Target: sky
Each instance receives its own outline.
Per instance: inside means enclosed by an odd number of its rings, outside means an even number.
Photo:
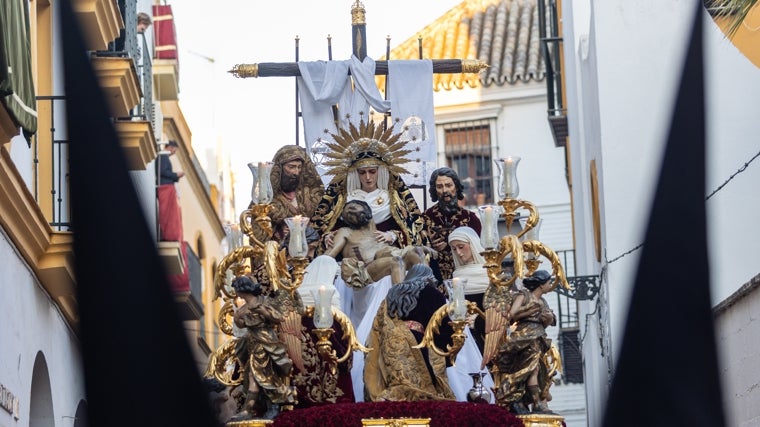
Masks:
[[[193,149],[200,162],[206,168],[209,180],[215,182],[208,152],[218,146],[223,156],[229,156],[236,181],[236,215],[248,206],[252,179],[246,163],[270,160],[281,145],[296,144],[295,79],[291,77],[275,77],[239,79],[228,73],[237,63],[293,62],[295,58],[295,38],[299,37],[299,59],[303,61],[328,60],[327,36],[331,35],[333,60],[349,59],[351,52],[351,0],[336,1],[290,0],[273,2],[252,0],[175,0],[170,2],[175,17],[179,60],[179,103],[192,132]],[[368,55],[376,59],[385,54],[387,36],[391,37],[391,47],[397,46],[458,4],[462,0],[363,0],[366,11]]]

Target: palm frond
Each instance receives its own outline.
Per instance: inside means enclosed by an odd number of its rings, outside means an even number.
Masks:
[[[734,36],[736,32],[746,19],[750,12],[757,4],[758,0],[703,0],[705,7],[713,18],[724,18],[728,19],[728,25],[727,36],[730,38]]]

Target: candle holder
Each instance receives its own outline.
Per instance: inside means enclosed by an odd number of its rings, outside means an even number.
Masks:
[[[467,282],[467,279],[453,278],[455,279],[448,279],[443,281],[448,291],[449,295],[448,312],[449,318],[453,321],[465,320],[467,315],[468,309],[467,301],[464,296],[464,288]]]
[[[306,228],[309,225],[310,218],[297,215],[293,217],[289,217],[284,219],[289,230],[289,234],[288,251],[290,256],[295,258],[306,257],[309,249],[306,237]]]
[[[332,374],[334,375],[337,369],[337,356],[336,351],[332,348],[332,344],[330,340],[335,331],[331,328],[316,328],[311,331],[318,339],[315,345],[318,353],[322,358],[328,362]]]
[[[319,355],[328,362],[332,375],[336,373],[338,364],[346,361],[353,351],[360,351],[366,354],[373,349],[366,347],[359,342],[354,328],[347,316],[339,310],[334,309],[330,306],[331,317],[327,318],[330,326],[324,327],[318,327],[317,322],[321,325],[327,325],[326,315],[317,315],[321,318],[315,322],[315,328],[311,332],[317,337],[316,348]],[[339,323],[343,331],[343,335],[341,338],[348,341],[347,352],[339,358],[332,346],[331,338],[334,333],[332,326],[333,319]],[[304,315],[313,317],[318,309],[316,306],[310,306],[306,308]],[[315,302],[319,300],[315,296]]]
[[[455,366],[456,359],[457,355],[463,346],[466,337],[464,333],[464,329],[466,325],[466,320],[450,320],[449,323],[453,330],[451,337],[452,343],[447,345],[445,351],[438,348],[434,342],[434,337],[440,329],[440,325],[444,318],[449,316],[449,309],[448,304],[439,308],[433,315],[428,323],[423,338],[419,344],[412,348],[421,349],[426,347],[440,356],[449,358],[452,366]]]
[[[536,206],[530,202],[517,199],[519,192],[516,171],[520,158],[512,155],[496,162],[500,175],[498,190],[500,198],[497,205],[503,210],[502,214],[506,224],[507,233],[510,233],[512,224],[516,218],[523,217],[521,230],[497,238],[499,244],[494,246],[492,232],[485,224],[487,216],[484,207],[480,209],[483,228],[481,236],[485,250],[482,254],[486,261],[484,265],[488,273],[489,285],[484,294],[483,304],[486,308],[485,313],[486,332],[481,369],[487,366],[490,361],[513,357],[517,357],[509,346],[502,345],[510,340],[510,323],[516,319],[510,319],[510,310],[514,300],[511,288],[517,279],[534,273],[541,262],[540,257],[545,257],[552,266],[552,274],[555,278],[552,289],[559,285],[569,288],[560,259],[553,250],[539,241],[538,234],[541,222]],[[522,385],[513,383],[515,372],[502,372],[499,367],[493,366],[491,370],[494,378],[496,404],[510,408],[514,401],[514,388]],[[542,365],[557,368],[557,363],[553,350],[542,355]],[[514,274],[502,274],[501,262],[509,256],[513,261]],[[527,210],[528,215],[519,215]],[[489,208],[489,213],[493,212],[493,208]],[[489,219],[488,223],[495,223]]]
[[[481,242],[484,248],[488,249],[492,249],[498,246],[499,242],[498,223],[498,219],[500,212],[499,206],[493,205],[485,205],[478,207],[478,209],[482,226],[481,235]]]
[[[249,169],[253,176],[253,182],[251,196],[252,204],[269,204],[273,199],[273,190],[270,177],[272,165],[272,162],[263,162],[253,163],[248,163]]]
[[[508,198],[515,199],[519,194],[519,186],[516,173],[521,158],[516,156],[508,156],[495,162],[500,175],[499,196],[502,200]]]
[[[543,220],[539,218],[535,226],[529,228],[527,224],[524,224],[523,228],[528,230],[523,236],[523,241],[531,241],[540,243],[539,236],[540,227]],[[527,251],[525,262],[527,269],[527,275],[530,275],[534,273],[542,262],[538,256],[533,252]]]

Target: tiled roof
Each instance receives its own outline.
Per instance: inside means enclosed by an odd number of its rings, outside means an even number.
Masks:
[[[489,68],[478,74],[434,74],[434,90],[471,87],[512,84],[522,81],[542,81],[545,76],[545,66],[540,50],[537,0],[465,0],[419,32],[422,42],[422,56],[429,59],[478,59],[489,64]],[[419,59],[419,47],[418,36],[409,38],[390,52],[390,59]],[[380,77],[380,87],[384,86],[384,77]]]

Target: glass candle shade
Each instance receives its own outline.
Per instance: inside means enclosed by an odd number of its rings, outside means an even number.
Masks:
[[[257,163],[252,162],[247,164],[252,175],[251,201],[254,204],[258,204],[258,188],[259,168]]]
[[[234,250],[243,246],[243,234],[238,224],[226,224],[224,227],[225,232],[226,252],[230,252]]]
[[[251,194],[251,199],[254,204],[267,204],[271,202],[273,198],[273,191],[270,176],[272,164],[271,162],[259,162],[257,163],[248,163],[248,166],[253,176],[253,184]]]
[[[496,163],[498,167],[500,175],[500,183],[498,189],[500,199],[510,198],[515,199],[519,194],[519,186],[516,173],[517,167],[521,159],[520,157],[512,156],[507,156],[509,157],[499,159]]]
[[[445,280],[447,289],[449,290],[449,300],[448,313],[451,320],[456,321],[465,320],[467,313],[467,303],[464,296],[464,288],[467,282],[467,279],[454,278],[449,280]]]
[[[335,290],[333,287],[328,288],[323,285],[317,290],[312,290],[311,292],[315,302],[315,308],[313,318],[314,326],[320,329],[324,329],[332,327],[333,321],[331,301]]]
[[[492,249],[498,246],[499,242],[498,225],[498,219],[500,210],[499,206],[493,205],[485,205],[478,208],[482,225],[481,236],[481,243],[485,249]]]
[[[543,219],[539,218],[535,226],[526,232],[523,236],[523,241],[528,241],[532,240],[539,241],[539,235],[540,229]],[[521,222],[522,227],[525,228],[528,218],[523,218]]]
[[[288,252],[291,257],[305,257],[308,252],[308,243],[306,239],[306,228],[308,225],[310,218],[298,215],[293,217],[285,218],[285,221],[289,230],[289,235]]]

